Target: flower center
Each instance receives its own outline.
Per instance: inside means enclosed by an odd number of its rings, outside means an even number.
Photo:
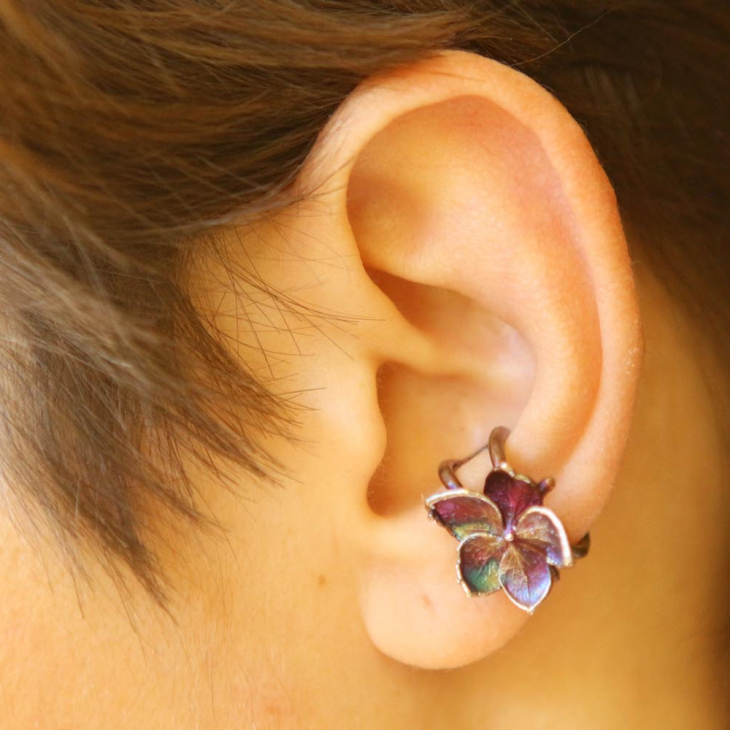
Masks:
[[[515,534],[512,528],[508,528],[504,533],[503,535],[504,539],[508,542],[513,542],[515,538]]]

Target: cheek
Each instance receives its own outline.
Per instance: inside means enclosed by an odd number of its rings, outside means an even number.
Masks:
[[[325,402],[301,414],[301,444],[272,439],[265,445],[275,458],[291,470],[281,486],[254,482],[243,470],[230,473],[238,496],[231,494],[208,473],[197,474],[202,494],[201,502],[223,529],[222,538],[205,542],[205,549],[187,551],[191,560],[182,561],[188,569],[192,564],[201,584],[195,594],[204,604],[205,641],[211,648],[210,670],[214,674],[215,704],[219,713],[229,712],[234,726],[258,728],[329,727],[332,718],[321,718],[322,709],[341,703],[350,708],[356,694],[374,693],[383,659],[367,639],[359,607],[358,554],[348,535],[347,504],[365,502],[367,486],[362,460],[351,458],[347,449],[361,442],[344,433],[341,419],[356,419],[351,408],[344,408],[358,388],[346,388],[325,373],[321,376],[329,391],[342,390],[342,397],[333,398],[337,413]],[[332,688],[342,686],[345,677],[351,685],[346,694],[332,693]],[[339,411],[348,412],[338,420]]]
[[[280,728],[299,727],[303,722],[303,718],[291,690],[286,684],[284,678],[275,676],[260,676],[265,672],[271,673],[269,668],[264,668],[262,672],[253,677],[247,678],[241,685],[234,689],[232,705],[236,721],[235,725],[253,728]]]
[[[337,546],[330,523],[332,518],[312,495],[314,487],[305,483],[270,492],[256,504],[245,506],[246,518],[231,505],[228,515],[238,525],[230,540],[235,554],[223,549],[220,558],[228,575],[224,598],[211,606],[221,624],[216,632],[220,661],[215,673],[228,694],[226,701],[238,726],[256,728],[285,728],[324,726],[313,721],[327,704],[326,692],[316,687],[336,686],[338,677],[363,663],[352,659],[368,648],[357,609],[354,577],[341,570],[342,548]]]

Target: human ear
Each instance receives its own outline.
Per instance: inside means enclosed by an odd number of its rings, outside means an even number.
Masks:
[[[350,359],[321,405],[320,418],[333,424],[331,448],[339,455],[347,479],[328,498],[344,571],[355,573],[363,622],[374,645],[395,660],[425,668],[455,667],[477,660],[504,644],[528,618],[500,592],[481,597],[467,597],[455,577],[455,540],[427,517],[422,499],[438,489],[437,466],[442,459],[462,457],[485,443],[494,425],[511,427],[505,456],[518,471],[539,480],[552,474],[558,483],[545,502],[563,522],[573,543],[587,532],[605,504],[618,471],[630,429],[642,353],[640,319],[632,269],[614,192],[579,124],[553,96],[521,72],[474,54],[451,50],[369,79],[353,92],[324,128],[294,187],[305,199],[290,219],[292,240],[313,240],[335,252],[346,269],[346,283],[325,281],[306,293],[309,304],[363,314]],[[476,458],[461,481],[479,491],[490,465]],[[338,371],[319,362],[319,374],[329,389],[326,373]]]

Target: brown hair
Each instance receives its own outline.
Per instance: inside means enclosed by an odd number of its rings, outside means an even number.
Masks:
[[[727,238],[730,227],[730,14],[726,3],[654,0],[588,3],[584,0],[310,0],[306,2],[205,0],[0,0],[0,301],[5,321],[0,399],[3,416],[2,469],[17,502],[31,515],[37,512],[64,539],[82,536],[113,569],[119,558],[164,606],[163,573],[140,529],[151,522],[142,505],[164,506],[203,526],[180,454],[185,449],[205,463],[212,452],[264,476],[276,468],[252,437],[260,428],[285,433],[287,407],[235,361],[196,313],[181,281],[192,255],[235,212],[256,216],[288,203],[287,191],[322,125],[359,81],[375,73],[449,47],[471,50],[520,69],[556,94],[583,126],[616,189],[625,223],[647,244],[640,252],[721,338],[730,328]]]

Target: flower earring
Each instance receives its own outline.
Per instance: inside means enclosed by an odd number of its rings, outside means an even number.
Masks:
[[[517,474],[505,459],[504,443],[510,432],[506,427],[498,426],[491,432],[488,444],[464,459],[443,461],[439,467],[439,478],[447,490],[430,495],[425,501],[428,517],[449,531],[459,542],[457,549],[457,578],[469,596],[486,595],[503,588],[514,604],[531,614],[548,595],[555,580],[559,579],[559,569],[572,566],[575,560],[587,555],[591,540],[588,533],[575,545],[570,545],[565,529],[558,517],[548,508],[543,506],[544,497],[556,486],[554,478],[548,477],[537,483],[525,475]],[[493,467],[485,479],[484,494],[465,489],[456,476],[455,471],[488,448]]]

